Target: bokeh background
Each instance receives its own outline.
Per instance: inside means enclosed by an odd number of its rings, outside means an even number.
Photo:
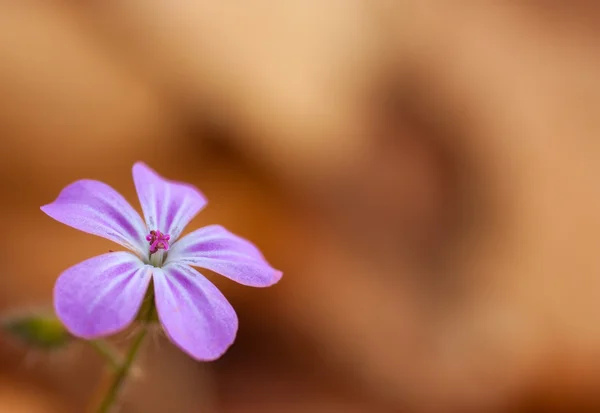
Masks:
[[[600,7],[587,1],[522,1],[256,0],[252,2],[196,0],[25,0],[0,3],[0,233],[1,257],[0,312],[49,307],[54,280],[63,269],[109,248],[111,243],[58,224],[41,213],[39,206],[52,201],[63,186],[82,177],[106,181],[137,205],[130,173],[133,162],[143,160],[165,176],[197,185],[209,197],[209,205],[189,226],[219,223],[255,242],[285,277],[270,289],[251,289],[211,276],[237,309],[241,325],[237,342],[221,360],[208,364],[194,363],[156,332],[139,363],[140,373],[128,388],[120,412],[310,413],[475,412],[600,412],[600,44]],[[100,358],[82,343],[50,354],[24,349],[0,334],[0,413],[83,412],[104,375]],[[116,345],[126,346],[126,334],[113,339]]]

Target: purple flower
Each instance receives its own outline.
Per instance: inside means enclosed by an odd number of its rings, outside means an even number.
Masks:
[[[198,360],[212,360],[221,356],[234,341],[238,326],[237,316],[231,305],[216,287],[193,267],[206,268],[246,286],[265,287],[277,283],[283,274],[271,267],[260,252],[253,244],[217,225],[201,228],[179,239],[184,228],[207,203],[203,195],[193,186],[164,179],[146,165],[138,162],[133,166],[133,178],[143,211],[145,222],[126,200],[107,184],[92,180],[80,180],[64,188],[55,201],[40,208],[48,215],[58,221],[82,231],[106,238],[122,245],[132,251],[110,252],[84,261],[64,271],[58,279],[54,289],[54,304],[57,315],[72,334],[87,340],[112,334],[124,329],[135,319],[152,279],[154,284],[155,304],[162,327],[169,338],[186,353]]]

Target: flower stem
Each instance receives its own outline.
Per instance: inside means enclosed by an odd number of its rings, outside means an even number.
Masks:
[[[129,371],[141,347],[141,344],[147,333],[147,329],[144,327],[135,338],[127,354],[126,354],[124,362],[116,372],[112,382],[106,394],[102,400],[97,410],[97,413],[109,413],[111,408],[114,407],[121,390],[129,374]]]
[[[142,324],[141,329],[135,337],[129,349],[124,358],[122,363],[119,363],[109,388],[99,404],[98,408],[94,411],[97,413],[109,413],[116,403],[124,385],[130,375],[131,369],[141,347],[141,345],[148,332],[147,325],[154,315],[155,307],[151,304],[148,309],[142,320]],[[153,302],[153,293],[151,297]]]
[[[119,370],[123,362],[123,356],[116,350],[107,342],[103,340],[92,340],[87,343],[98,352],[108,363],[111,369],[115,372]]]

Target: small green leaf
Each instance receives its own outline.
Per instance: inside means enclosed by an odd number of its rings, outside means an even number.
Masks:
[[[65,346],[71,342],[73,338],[55,315],[46,313],[29,313],[6,317],[0,320],[0,329],[12,336],[16,339],[29,346],[49,350],[60,348]]]
[[[154,286],[153,281],[151,281],[141,305],[136,316],[136,321],[147,323],[158,323],[159,320],[155,306],[154,291]]]

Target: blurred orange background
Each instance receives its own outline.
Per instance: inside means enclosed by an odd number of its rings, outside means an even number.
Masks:
[[[218,223],[255,242],[284,276],[280,284],[265,290],[237,286],[221,277],[211,277],[233,304],[241,321],[235,346],[219,361],[200,365],[183,355],[157,331],[138,363],[140,373],[126,389],[121,412],[327,412],[374,413],[409,412],[600,412],[600,124],[600,9],[591,2],[362,1],[258,0],[253,2],[168,0],[120,1],[27,0],[0,4],[0,134],[2,282],[0,289],[0,312],[51,306],[52,284],[63,269],[112,247],[110,243],[54,222],[38,210],[71,181],[88,177],[109,183],[137,206],[130,170],[141,159],[166,177],[195,184],[208,196],[209,205],[188,228]],[[0,335],[0,412],[83,412],[104,374],[100,358],[82,342],[52,354],[30,351]],[[127,346],[127,334],[113,339],[117,346]]]

